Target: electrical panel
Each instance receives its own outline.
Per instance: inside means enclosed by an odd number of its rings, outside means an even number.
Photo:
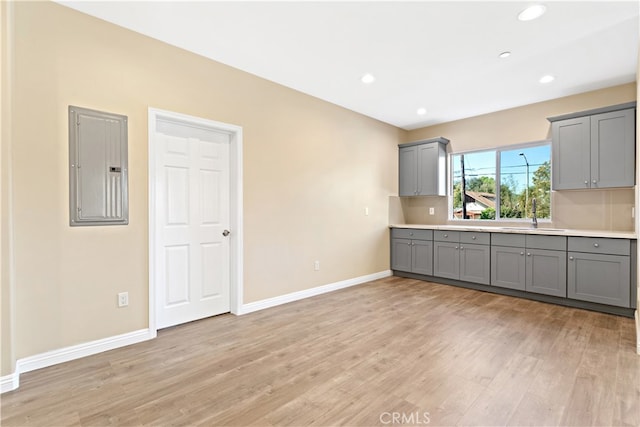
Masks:
[[[70,226],[128,225],[128,209],[127,116],[109,113],[69,105],[69,138]]]

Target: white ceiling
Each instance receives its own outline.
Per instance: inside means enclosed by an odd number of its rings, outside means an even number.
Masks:
[[[412,129],[634,81],[637,72],[639,37],[639,3],[635,1],[593,1],[569,2],[543,1],[548,10],[540,19],[527,22],[519,22],[516,15],[532,2],[522,1],[322,2],[299,1],[295,2],[133,1],[58,1],[67,6],[363,114],[405,129]],[[365,85],[359,80],[367,72],[377,77],[373,84]],[[553,74],[556,80],[548,84],[538,83],[544,74]],[[504,60],[497,57],[504,50],[513,54]],[[428,114],[419,117],[415,110],[425,107]]]

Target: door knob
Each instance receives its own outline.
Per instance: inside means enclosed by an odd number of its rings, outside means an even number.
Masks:
[[[225,229],[222,233],[223,236],[227,237],[230,233],[230,231]]]

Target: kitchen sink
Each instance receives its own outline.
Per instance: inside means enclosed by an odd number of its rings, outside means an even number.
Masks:
[[[499,229],[510,230],[532,230],[549,231],[564,232],[567,230],[565,229],[554,228],[540,227],[536,228],[530,227],[498,227]]]

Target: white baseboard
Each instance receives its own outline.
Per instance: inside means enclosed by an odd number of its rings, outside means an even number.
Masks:
[[[14,373],[1,377],[0,378],[0,394],[14,390],[19,387],[19,373]]]
[[[19,374],[47,367],[129,345],[156,338],[156,330],[142,329],[136,331],[47,352],[21,359],[16,362],[16,373],[0,377],[0,394],[19,388]],[[380,272],[354,278],[280,296],[242,305],[238,315],[245,314],[322,294],[391,276],[391,269]]]
[[[308,289],[287,294],[254,302],[243,304],[237,314],[241,315],[273,307],[287,303],[311,297],[349,287],[361,284],[375,280],[391,276],[392,274],[391,270],[388,270],[380,272],[341,281]]]
[[[16,365],[16,372],[10,375],[0,378],[1,392],[9,391],[18,388],[19,384],[19,374],[43,368],[88,356],[152,339],[156,337],[156,330],[142,329],[136,331],[97,340],[42,353],[17,360]]]

